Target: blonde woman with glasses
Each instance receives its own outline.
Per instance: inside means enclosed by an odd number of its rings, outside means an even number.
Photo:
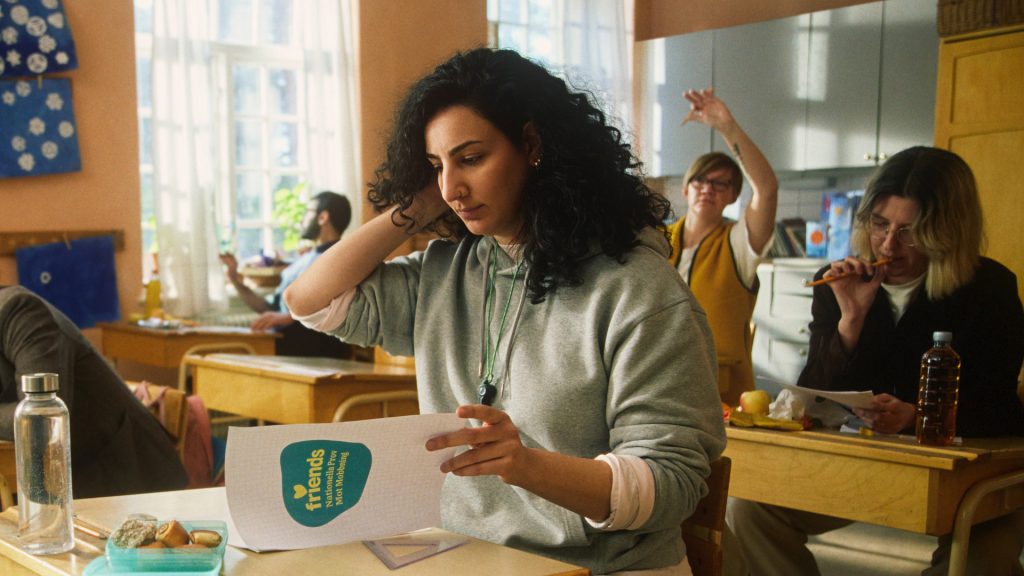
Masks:
[[[875,395],[873,408],[855,410],[857,416],[878,433],[914,433],[920,358],[931,345],[933,331],[950,331],[962,362],[959,401],[956,417],[957,435],[964,437],[1024,436],[1024,410],[1016,394],[1017,378],[1024,355],[1024,317],[1015,275],[1000,263],[982,256],[983,220],[974,178],[967,164],[952,151],[917,146],[894,155],[874,173],[857,213],[853,242],[858,256],[831,263],[816,275],[834,280],[814,287],[809,360],[798,382],[803,387],[830,390],[859,390],[870,387]],[[739,500],[729,503],[728,522],[738,539],[751,574],[818,574],[817,566],[805,545],[808,534],[818,534],[847,525],[850,521]],[[1019,559],[1024,544],[1024,514],[1018,512],[975,526],[971,532],[967,572],[971,574],[1023,574]],[[951,536],[942,536],[925,575],[947,573]]]
[[[752,335],[750,324],[758,288],[756,270],[769,251],[775,228],[778,183],[774,171],[762,153],[740,126],[723,101],[715,96],[713,89],[689,90],[683,94],[691,108],[684,122],[695,121],[709,126],[722,137],[735,159],[726,154],[715,152],[700,156],[691,164],[684,178],[683,195],[687,202],[687,215],[668,226],[672,248],[670,259],[707,313],[719,357],[738,359],[740,364],[732,369],[733,376],[728,388],[721,393],[721,400],[735,406],[742,392],[753,389],[754,381],[751,359]],[[726,207],[739,200],[745,172],[754,194],[737,221],[727,219],[722,215]]]

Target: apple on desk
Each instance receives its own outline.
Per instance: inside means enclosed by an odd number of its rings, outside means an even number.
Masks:
[[[739,407],[740,411],[754,415],[768,415],[771,399],[765,390],[756,389],[742,393],[739,400]]]

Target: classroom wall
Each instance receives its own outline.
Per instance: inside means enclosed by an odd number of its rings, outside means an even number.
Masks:
[[[361,182],[368,182],[373,176],[373,171],[382,160],[394,110],[411,83],[431,70],[456,51],[484,46],[487,42],[486,0],[387,0],[362,0],[359,5],[358,75],[360,84],[361,152]],[[363,222],[377,215],[368,203],[363,204]]]
[[[136,106],[133,7],[129,0],[89,0],[63,3],[78,53],[79,69],[53,76],[70,78],[82,164],[81,172],[41,176],[0,179],[0,232],[119,229],[125,232],[125,249],[114,254],[122,314],[136,310],[141,288],[140,186],[138,168],[138,136]],[[15,258],[0,256],[0,284],[18,284]]]
[[[122,315],[138,311],[142,276],[135,63],[133,7],[129,0],[93,0],[63,3],[76,44],[80,69],[60,75],[71,78],[82,165],[81,172],[0,180],[0,232],[96,229],[123,229],[126,247],[115,256]],[[359,72],[361,112],[361,182],[367,181],[383,156],[383,144],[395,105],[409,84],[456,50],[487,44],[486,0],[390,0],[386,2],[362,0],[359,4]],[[18,284],[14,257],[0,257],[0,284]]]

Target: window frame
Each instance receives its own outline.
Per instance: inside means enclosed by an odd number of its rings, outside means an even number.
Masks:
[[[260,230],[262,251],[281,251],[280,236],[284,231],[273,221],[274,198],[281,176],[293,176],[296,183],[309,181],[309,158],[304,144],[307,140],[305,84],[303,76],[302,50],[297,48],[252,46],[215,42],[211,43],[216,99],[218,108],[217,139],[220,156],[217,171],[217,216],[219,222],[229,223],[230,243],[222,241],[222,248],[234,251],[238,248],[238,238],[243,230]],[[294,71],[296,81],[296,110],[293,116],[269,112],[269,72],[283,69]],[[254,66],[258,70],[259,113],[235,111],[233,70],[236,65]],[[235,164],[238,120],[259,122],[260,128],[260,160],[257,165],[249,166]],[[272,161],[271,127],[280,122],[295,124],[297,155],[295,163],[290,166],[280,166]],[[260,189],[260,213],[257,218],[242,218],[238,207],[239,191],[238,181],[241,174],[258,174],[262,182]],[[250,257],[255,254],[235,254],[241,258]]]

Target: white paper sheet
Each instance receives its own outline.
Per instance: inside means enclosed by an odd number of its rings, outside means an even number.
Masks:
[[[874,395],[870,390],[862,391],[826,391],[813,389],[787,384],[780,382],[774,382],[780,386],[804,397],[820,397],[828,399],[853,408],[871,408]]]
[[[431,414],[340,423],[287,425],[247,428],[233,427],[229,431],[225,467],[226,493],[234,530],[247,548],[258,551],[307,548],[389,536],[440,524],[440,492],[445,476],[440,470],[441,462],[454,456],[455,448],[428,453],[424,445],[429,438],[462,428],[466,422],[453,414]]]

